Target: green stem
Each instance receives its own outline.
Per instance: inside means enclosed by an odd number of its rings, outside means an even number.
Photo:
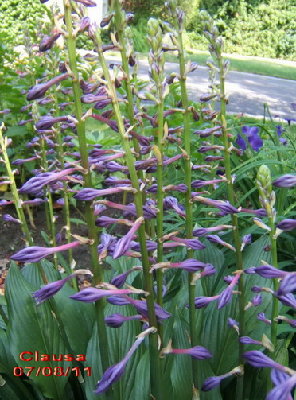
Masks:
[[[220,91],[221,105],[220,114],[223,138],[224,152],[224,161],[225,173],[227,180],[227,192],[229,201],[233,206],[235,203],[234,189],[232,183],[231,162],[229,149],[230,145],[228,137],[226,118],[226,107],[225,84],[225,74],[223,64],[223,60],[221,52],[217,58],[219,67],[220,87]],[[239,229],[238,218],[236,214],[232,214],[233,238],[235,246],[236,262],[236,266],[238,270],[243,270],[243,261],[241,247],[241,242]],[[240,294],[239,299],[239,317],[240,337],[244,335],[245,327],[244,312],[245,302],[244,283],[243,274],[241,274],[238,285]],[[237,377],[236,396],[237,400],[243,399],[243,375]],[[243,344],[239,342],[239,364],[243,365],[244,361],[243,356],[243,350],[244,352]]]
[[[81,91],[79,81],[79,76],[77,67],[76,52],[76,38],[73,31],[72,18],[72,9],[70,0],[64,0],[65,21],[67,30],[67,40],[68,60],[72,75],[72,87],[74,95],[74,106],[75,116],[77,120],[76,127],[78,137],[80,154],[82,166],[85,170],[84,181],[84,187],[92,188],[92,179],[88,161],[88,154],[85,130],[85,124],[83,118],[82,107],[80,99],[81,97]],[[88,226],[88,235],[92,242],[90,246],[91,257],[94,275],[95,285],[103,281],[103,271],[102,266],[99,261],[97,249],[98,243],[98,239],[97,230],[95,224],[95,218],[90,203],[86,201],[85,208],[85,215]],[[102,321],[104,320],[104,304],[103,300],[99,300],[96,304],[96,308],[98,332],[100,339],[99,345],[102,364],[104,370],[109,367],[108,341],[105,325]],[[107,396],[111,395],[107,391]]]
[[[279,303],[278,299],[274,296],[273,297],[272,305],[271,324],[271,341],[276,351],[277,343],[277,324],[276,320],[275,320],[278,315]],[[276,228],[275,224],[274,219],[271,215],[269,218],[269,225],[271,229],[270,233],[271,249],[272,261],[272,265],[276,268],[278,268],[277,247],[277,241],[275,237]],[[274,279],[273,281],[274,291],[277,291],[279,286],[278,280]],[[272,352],[271,356],[275,356],[276,352]]]
[[[143,216],[142,194],[139,187],[138,176],[135,167],[135,159],[130,149],[129,138],[125,130],[114,83],[111,78],[102,50],[102,42],[99,30],[98,30],[93,38],[99,57],[99,61],[103,71],[104,77],[107,82],[107,84],[112,101],[114,113],[116,118],[123,148],[125,152],[126,162],[129,169],[132,185],[135,190],[134,199],[138,218]],[[150,266],[146,244],[146,234],[144,224],[141,224],[138,233],[139,241],[141,249],[144,283],[144,290],[149,293],[146,298],[148,313],[149,325],[152,327],[157,327],[157,323],[154,306],[153,281],[150,272]],[[158,340],[157,334],[150,334],[149,339],[150,365],[151,385],[152,394],[157,400],[161,400],[161,390],[159,369]]]
[[[187,187],[187,191],[185,195],[185,208],[186,218],[185,222],[186,238],[192,238],[193,226],[193,215],[191,197],[191,151],[190,119],[189,103],[186,85],[186,76],[185,65],[184,48],[182,35],[182,31],[178,29],[179,60],[181,93],[182,105],[184,109],[184,114],[183,125],[184,123],[183,140],[184,148],[186,153],[186,157],[184,162],[185,176],[185,183]],[[189,309],[189,321],[191,344],[192,347],[198,345],[197,323],[197,319],[194,300],[195,298],[195,287],[192,283],[194,273],[189,273],[188,278]],[[192,358],[192,367],[193,383],[195,388],[198,388],[198,362]],[[188,257],[191,258],[193,254],[192,250],[188,250]]]

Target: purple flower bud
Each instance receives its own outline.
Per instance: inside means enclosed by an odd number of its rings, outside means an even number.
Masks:
[[[217,376],[210,377],[205,380],[202,386],[202,391],[209,391],[216,387],[217,386],[221,384],[219,383],[230,375],[226,374],[225,375]]]
[[[130,304],[134,306],[139,314],[140,314],[146,319],[148,319],[148,312],[147,305],[146,301],[140,300],[135,300],[131,298],[128,298]],[[155,302],[154,307],[157,320],[161,322],[162,321],[169,318],[172,315],[169,313],[156,303]]]
[[[261,321],[267,323],[265,324],[271,325],[271,321],[267,319],[264,313],[262,312],[257,314],[257,319]]]
[[[58,291],[62,289],[66,282],[75,276],[75,274],[72,274],[59,281],[52,282],[44,286],[40,289],[33,293],[33,296],[37,304],[40,304],[55,295]]]
[[[196,310],[197,309],[200,309],[207,306],[210,302],[215,301],[219,298],[219,295],[216,296],[208,297],[196,297],[194,301]]]
[[[291,272],[293,273],[286,273],[280,284],[280,286],[278,290],[278,295],[282,296],[288,293],[294,292],[296,289],[296,272]]]
[[[146,240],[146,245],[147,251],[155,251],[157,248],[157,243],[153,241],[149,240]],[[132,241],[131,244],[131,248],[132,250],[140,252],[141,251],[141,247],[140,244],[134,241]]]
[[[10,222],[20,224],[21,222],[20,220],[13,217],[9,214],[3,214],[2,218],[4,222],[5,221],[6,222]]]
[[[231,245],[228,243],[224,241],[217,235],[207,235],[206,237],[210,242],[219,244],[232,250],[235,251],[235,248]]]
[[[116,313],[105,318],[105,321],[108,326],[112,328],[117,328],[121,326],[125,321],[134,320],[141,320],[143,316],[139,315],[129,316],[123,316],[122,314]]]
[[[277,369],[272,369],[271,372],[271,378],[272,382],[276,385],[279,385],[283,383],[288,379],[289,379],[289,375],[284,372]]]
[[[216,185],[217,183],[224,182],[224,179],[217,179],[215,180],[207,180],[209,181],[203,180],[197,180],[193,181],[191,185],[193,189],[194,188],[200,188],[206,185],[212,185],[210,184]]]
[[[273,182],[273,186],[274,185],[277,187],[283,188],[287,188],[294,187],[296,184],[296,175],[288,174],[287,174],[280,177]]]
[[[104,373],[101,379],[97,384],[95,394],[101,394],[108,390],[112,384],[118,381],[125,371],[125,366],[126,368],[127,363],[133,354],[149,333],[151,333],[153,328],[149,328],[144,332],[141,333],[124,358],[118,363],[108,368]]]
[[[131,294],[129,293],[134,293],[134,291],[130,289],[99,289],[91,287],[84,289],[77,293],[69,297],[71,298],[78,301],[89,302],[94,302],[104,297],[107,297],[115,295],[117,296],[122,295]]]
[[[254,296],[251,301],[252,305],[254,306],[258,306],[262,304],[262,296],[263,295],[259,294],[255,296]]]
[[[217,200],[213,200],[209,198],[205,198],[200,196],[195,196],[193,199],[205,204],[215,207],[219,209],[225,213],[228,214],[236,213],[240,212],[240,210],[231,205],[228,201]]]
[[[207,359],[212,358],[212,354],[205,348],[201,346],[196,346],[191,348],[185,349],[171,349],[170,353],[175,354],[186,354],[191,356],[192,358],[197,359]]]
[[[10,257],[13,260],[24,263],[28,262],[32,262],[32,263],[40,261],[43,258],[47,257],[47,256],[55,253],[73,248],[78,246],[82,244],[78,241],[70,243],[68,243],[64,245],[56,247],[39,247],[35,246],[31,247],[27,247],[21,250]]]
[[[33,161],[39,158],[38,156],[32,156],[32,157],[25,159],[19,159],[15,160],[10,164],[15,165],[21,165],[27,162]]]
[[[289,293],[285,295],[279,295],[275,294],[275,295],[283,304],[296,309],[296,303],[295,296],[293,294]]]
[[[177,199],[176,198],[171,196],[166,196],[168,197],[165,197],[163,203],[164,210],[173,209],[177,212],[177,214],[183,217],[185,217],[185,208],[183,205],[179,204]]]
[[[261,345],[263,344],[259,341],[253,339],[247,336],[241,336],[243,337],[239,337],[241,338],[239,339],[241,343],[246,344],[254,344]]]
[[[127,278],[129,274],[136,270],[140,270],[142,268],[140,267],[135,267],[121,274],[117,275],[111,279],[110,283],[118,288],[121,288],[124,284],[125,283]]]
[[[243,238],[242,243],[246,245],[247,244],[251,244],[252,239],[252,235],[250,234],[246,234],[248,235],[244,235]]]
[[[78,200],[88,201],[93,200],[97,197],[100,197],[116,193],[119,193],[123,191],[123,188],[119,187],[115,188],[99,189],[88,188],[85,188],[77,192],[75,196],[74,197]]]
[[[270,368],[275,368],[283,371],[285,368],[281,365],[277,363],[267,356],[261,352],[259,351],[247,351],[249,352],[245,352],[243,356],[246,361],[247,362],[251,365],[257,368],[265,367]]]
[[[255,293],[261,293],[263,290],[263,288],[258,286],[253,286],[251,289],[252,292]]]
[[[61,33],[62,32],[54,32],[52,36],[44,36],[39,46],[39,50],[40,52],[44,52],[52,48],[56,40],[60,37]]]
[[[192,249],[195,250],[201,250],[207,247],[197,239],[184,239],[174,236],[170,238],[172,241],[183,244],[187,247]]]
[[[204,129],[205,130],[197,130],[192,133],[196,134],[200,135],[199,136],[204,138],[209,136],[213,134],[213,133],[217,133],[217,132],[221,134],[221,126],[216,126],[216,127]]]
[[[107,298],[107,300],[110,304],[115,305],[121,306],[125,305],[129,305],[130,303],[127,299],[126,297],[115,296],[111,296]]]
[[[230,319],[229,317],[227,322],[230,327],[234,328],[237,332],[238,334],[239,332],[239,323],[235,320],[231,318]]]
[[[0,110],[0,115],[3,115],[8,114],[12,111],[9,109],[2,109],[4,110]]]
[[[34,100],[39,99],[44,96],[46,92],[49,88],[55,84],[57,84],[63,80],[67,79],[69,75],[66,73],[64,74],[60,75],[44,83],[38,84],[31,88],[28,93],[26,98],[30,101],[30,100]]]
[[[258,217],[263,217],[267,216],[266,210],[262,208],[260,209],[254,210],[245,208],[241,208],[241,212],[244,212],[253,214],[257,216]]]
[[[283,220],[277,224],[277,228],[281,229],[283,231],[291,231],[296,228],[296,219],[285,219]]]
[[[136,220],[134,224],[127,234],[120,239],[117,243],[114,250],[113,255],[112,254],[113,259],[119,258],[121,256],[130,248],[130,244],[134,236],[134,235],[140,227],[144,220],[144,219],[145,218],[141,217]]]
[[[282,383],[278,385],[267,394],[266,400],[284,400],[282,399],[289,400],[293,400],[293,397],[291,396],[291,392],[296,385],[296,375],[291,376]]]
[[[281,278],[285,277],[287,273],[285,271],[279,270],[276,268],[272,266],[268,265],[263,265],[255,268],[255,272],[259,275],[265,278]]]
[[[81,18],[81,19],[79,23],[79,27],[78,32],[83,32],[89,28],[91,24],[91,19],[88,17],[85,17]]]
[[[209,233],[231,228],[231,226],[227,225],[218,225],[220,226],[205,228],[198,228],[193,231],[193,236],[203,236],[208,234]]]
[[[47,115],[42,117],[36,122],[35,126],[38,131],[42,130],[46,130],[52,128],[52,127],[55,123],[68,121],[68,117],[65,116],[57,117],[56,118],[49,115]]]
[[[19,193],[24,193],[28,194],[37,195],[42,189],[45,185],[49,184],[66,177],[68,175],[72,173],[77,170],[74,168],[69,168],[71,169],[67,169],[57,172],[43,173],[31,178],[19,189]]]

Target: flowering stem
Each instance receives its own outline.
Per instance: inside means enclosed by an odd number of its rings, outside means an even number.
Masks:
[[[99,57],[99,61],[103,71],[104,77],[106,81],[112,101],[114,113],[117,121],[119,133],[121,138],[123,148],[125,152],[126,161],[129,171],[132,185],[137,191],[134,195],[134,200],[138,218],[143,216],[142,194],[140,191],[137,173],[135,167],[135,160],[130,148],[129,139],[128,135],[125,130],[114,83],[110,75],[103,53],[102,46],[102,42],[99,29],[97,30],[94,35],[92,35]],[[157,327],[157,322],[155,314],[154,306],[153,283],[151,274],[149,272],[150,267],[147,249],[146,246],[146,236],[144,224],[141,224],[138,230],[141,250],[143,270],[144,280],[144,290],[150,294],[146,297],[149,321],[150,327]],[[158,339],[156,334],[152,334],[149,338],[151,387],[152,395],[157,399],[161,399],[161,393],[159,368]]]
[[[48,201],[46,204],[46,212],[48,213],[49,219],[49,225],[48,227],[50,231],[51,237],[50,244],[54,247],[56,247],[56,237],[55,220],[53,210],[53,202],[49,184],[46,187]],[[46,157],[46,154],[45,141],[43,137],[41,140],[41,166],[44,172],[48,171],[48,165]],[[55,254],[53,255],[54,265],[57,270],[58,266],[57,255]]]
[[[82,165],[85,171],[84,180],[84,187],[92,188],[92,180],[88,162],[88,155],[85,131],[85,124],[82,118],[82,107],[80,99],[81,95],[81,91],[79,83],[79,77],[76,58],[76,38],[73,32],[72,17],[72,9],[70,0],[64,0],[65,20],[67,31],[67,44],[69,65],[72,72],[72,87],[74,95],[74,108],[77,121],[76,127],[78,136],[80,156]],[[92,243],[90,247],[92,264],[94,272],[94,278],[96,284],[103,281],[103,269],[99,262],[97,250],[98,242],[97,232],[95,224],[95,218],[89,202],[86,202],[85,207],[85,214],[88,226],[88,233]],[[109,366],[108,343],[106,330],[104,322],[104,304],[103,300],[96,301],[96,306],[98,333],[100,338],[100,352],[103,369],[107,369]]]
[[[185,172],[185,183],[187,187],[187,191],[185,195],[185,206],[186,218],[185,220],[186,238],[190,239],[194,236],[192,235],[193,227],[192,208],[191,195],[191,166],[190,157],[191,153],[190,136],[190,114],[188,96],[186,86],[186,79],[185,62],[183,41],[182,34],[182,30],[178,27],[179,62],[182,106],[184,109],[184,133],[183,138],[184,148],[187,155],[184,162]],[[191,347],[196,346],[198,342],[198,338],[196,330],[196,313],[194,301],[195,295],[195,285],[191,284],[194,274],[189,272],[188,279],[189,307],[189,323],[190,327]],[[198,388],[197,376],[198,376],[198,362],[192,358],[192,370],[194,387]],[[191,259],[193,251],[188,249],[188,257]]]
[[[271,341],[275,349],[276,349],[277,343],[277,323],[276,318],[278,315],[279,302],[277,298],[273,296],[272,308],[271,321]],[[277,242],[275,236],[276,228],[273,216],[269,216],[269,225],[271,229],[270,233],[271,249],[272,261],[272,265],[276,268],[278,268],[277,249]],[[273,282],[274,289],[275,293],[278,289],[279,285],[278,279],[274,278]],[[274,352],[270,355],[274,357],[275,357],[275,353]]]
[[[235,203],[234,191],[232,182],[230,154],[226,118],[226,107],[225,84],[225,74],[221,49],[218,53],[217,59],[219,68],[220,88],[221,107],[220,114],[223,138],[224,152],[224,164],[227,181],[227,192],[230,203],[234,205]],[[239,270],[243,270],[243,260],[242,256],[240,235],[238,222],[238,218],[236,214],[232,214],[233,238],[236,251],[236,268]],[[244,313],[245,299],[244,288],[243,275],[241,273],[238,286],[240,294],[239,299],[239,317],[240,337],[244,335]],[[243,398],[243,376],[239,375],[237,379],[236,395],[236,399],[239,400]],[[239,341],[239,361],[240,365],[243,365],[243,344]]]

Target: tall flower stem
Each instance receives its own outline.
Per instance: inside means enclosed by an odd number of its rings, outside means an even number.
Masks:
[[[99,61],[102,68],[105,80],[109,90],[109,94],[112,100],[113,108],[117,122],[123,148],[125,152],[126,161],[129,171],[132,185],[136,190],[134,197],[135,204],[138,218],[143,216],[143,211],[142,196],[139,185],[137,173],[135,167],[135,160],[130,147],[128,134],[125,129],[114,84],[108,69],[103,53],[102,46],[102,42],[99,29],[92,35],[99,57]],[[150,266],[146,244],[146,234],[144,224],[141,225],[138,231],[142,258],[144,281],[144,289],[150,294],[146,297],[149,321],[150,327],[157,327],[157,322],[155,314],[154,306],[153,283],[151,274],[149,272]],[[158,342],[157,333],[149,336],[150,365],[151,387],[152,395],[157,399],[161,399],[161,393],[159,367]]]
[[[228,135],[226,119],[226,106],[225,83],[225,73],[222,54],[220,49],[217,55],[217,59],[219,68],[220,86],[220,95],[221,101],[220,116],[222,129],[224,150],[224,161],[225,173],[227,180],[227,191],[228,199],[231,204],[235,204],[234,188],[232,182],[231,166],[230,151],[229,152],[230,145]],[[236,263],[236,268],[239,270],[243,270],[243,261],[241,247],[240,231],[239,230],[238,218],[236,214],[232,214],[233,240],[235,245]],[[243,274],[241,274],[238,285],[240,294],[239,299],[239,323],[240,331],[239,329],[240,336],[244,336],[245,326],[244,314],[245,300],[245,294]],[[243,399],[243,375],[239,375],[237,379],[236,396],[237,400]],[[239,342],[239,361],[240,365],[243,365],[243,344]]]
[[[185,176],[185,183],[187,187],[187,191],[185,195],[185,209],[186,217],[185,222],[186,238],[192,238],[193,226],[193,220],[191,196],[191,163],[190,158],[191,154],[190,115],[188,96],[186,86],[186,76],[185,65],[184,48],[182,34],[182,29],[179,25],[177,28],[178,52],[179,60],[180,78],[181,94],[182,106],[184,109],[184,114],[183,125],[184,123],[183,140],[184,148],[186,153],[186,157],[184,162]],[[192,285],[193,273],[189,273],[188,278],[189,309],[189,320],[191,343],[192,347],[198,345],[198,339],[196,329],[196,313],[194,301],[195,295],[195,285]],[[198,386],[197,378],[198,374],[198,362],[192,358],[192,370],[194,387],[197,388]],[[188,250],[188,257],[191,258],[193,254],[193,250]]]
[[[278,308],[279,310],[279,303],[278,299],[274,296],[273,297],[272,309],[271,320],[271,341],[275,349],[276,349],[277,343],[277,326],[276,317],[277,317],[279,313]],[[272,216],[270,216],[269,219],[269,225],[271,229],[270,232],[271,251],[272,259],[272,265],[277,268],[278,268],[277,248],[277,243],[275,235],[276,231],[276,228],[274,220]],[[273,288],[275,292],[277,291],[279,287],[279,283],[277,279],[273,279]],[[272,356],[274,357],[275,355],[273,352]]]
[[[74,95],[74,106],[75,116],[77,120],[76,127],[78,136],[80,156],[82,165],[85,171],[84,180],[84,187],[92,188],[92,179],[88,161],[88,154],[85,130],[85,124],[83,118],[81,100],[81,91],[79,83],[79,76],[77,67],[76,52],[76,38],[73,31],[72,18],[72,9],[70,0],[64,0],[64,6],[65,20],[67,32],[67,40],[68,60],[72,75],[72,87]],[[85,214],[88,227],[88,233],[91,240],[90,249],[95,282],[96,284],[103,281],[103,269],[99,262],[97,249],[98,243],[98,237],[95,222],[95,218],[89,202],[86,202],[85,207]],[[98,333],[100,338],[100,352],[103,369],[107,369],[109,366],[108,343],[106,330],[104,320],[104,304],[103,300],[96,301],[96,306]]]
[[[46,188],[48,201],[46,204],[46,212],[48,213],[49,219],[49,228],[51,237],[50,244],[54,247],[56,247],[56,232],[55,219],[53,209],[53,201],[52,196],[49,185],[47,185]],[[46,157],[46,151],[45,142],[44,138],[41,138],[41,166],[44,172],[48,171],[48,163]],[[56,269],[58,268],[58,264],[57,255],[55,254],[53,255],[54,265]]]

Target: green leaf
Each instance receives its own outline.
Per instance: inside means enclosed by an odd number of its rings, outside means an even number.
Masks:
[[[8,333],[11,353],[19,366],[24,368],[29,366],[35,367],[35,371],[30,375],[30,379],[34,381],[46,397],[52,397],[56,399],[63,399],[64,388],[68,378],[63,376],[43,376],[42,373],[36,376],[37,368],[50,367],[53,369],[58,366],[66,368],[71,367],[71,363],[63,361],[58,363],[50,361],[45,362],[33,360],[29,362],[21,360],[19,356],[22,351],[29,351],[34,354],[36,350],[41,354],[46,354],[50,355],[57,354],[67,354],[67,350],[61,338],[58,325],[48,303],[37,306],[32,297],[32,293],[35,289],[23,277],[16,264],[13,263],[10,268],[6,282],[6,296],[10,323]]]

